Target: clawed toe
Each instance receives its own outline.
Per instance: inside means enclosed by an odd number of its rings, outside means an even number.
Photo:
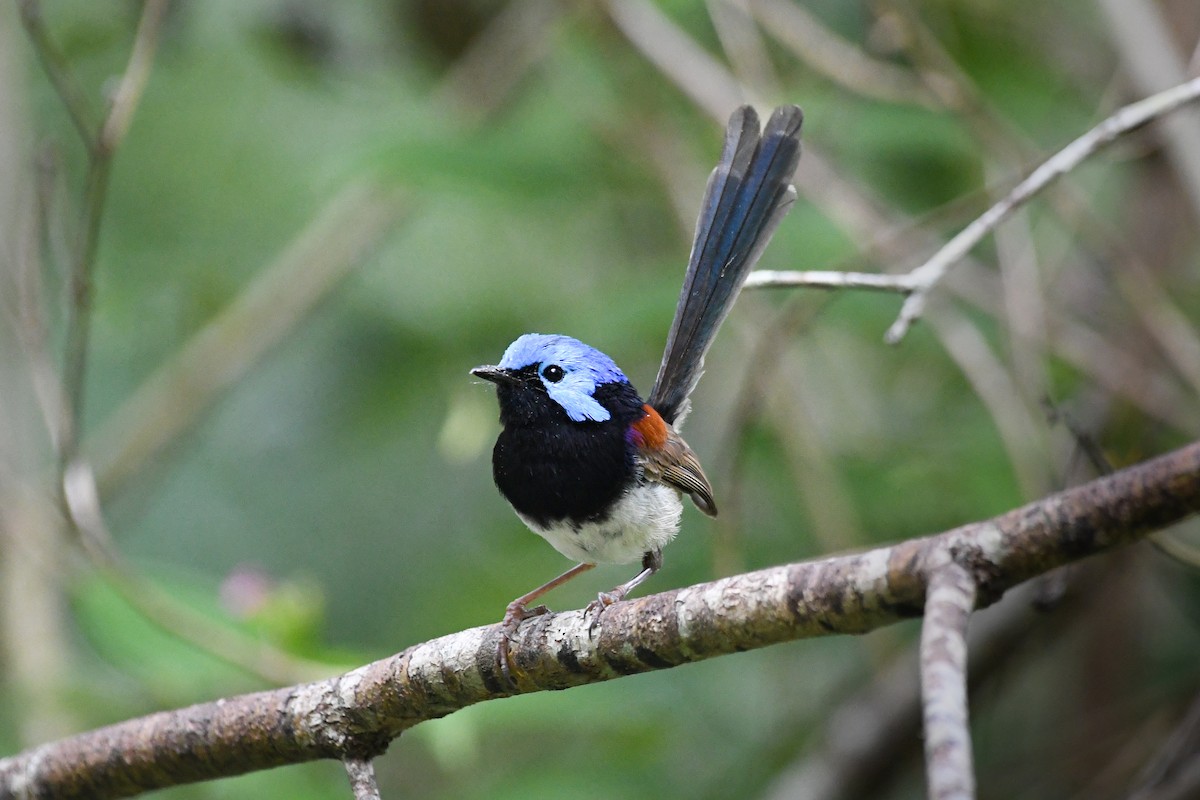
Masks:
[[[496,665],[501,676],[508,689],[513,690],[517,688],[513,675],[514,667],[511,648],[511,644],[516,642],[516,634],[522,622],[527,619],[549,613],[550,609],[544,605],[528,608],[517,603],[508,606],[501,624],[501,637],[497,648]]]
[[[584,611],[584,617],[591,617],[591,622],[589,626],[589,635],[593,634],[599,625],[601,616],[606,609],[613,604],[619,601],[622,598],[613,592],[600,592],[596,599],[590,602]]]

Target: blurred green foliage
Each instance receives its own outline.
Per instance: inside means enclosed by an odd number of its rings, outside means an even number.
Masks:
[[[507,601],[565,568],[562,558],[521,526],[492,487],[488,457],[496,423],[493,393],[467,376],[524,331],[566,332],[610,352],[645,391],[653,379],[686,259],[691,215],[720,146],[720,128],[627,42],[599,4],[563,4],[509,94],[473,96],[452,77],[509,2],[340,2],[174,3],[148,87],[116,162],[102,233],[85,426],[91,432],[243,289],[347,183],[364,179],[404,188],[412,213],[348,279],[178,441],[114,493],[105,510],[120,551],[179,602],[221,624],[304,657],[356,664],[445,633],[498,620]],[[716,526],[692,512],[649,591],[705,580],[730,568],[765,566],[915,536],[996,514],[1029,498],[988,405],[933,329],[921,325],[896,349],[880,342],[899,305],[894,295],[773,292],[744,296],[710,357],[687,432],[722,494],[737,499]],[[786,765],[818,749],[831,711],[913,638],[908,624],[858,640],[812,641],[581,689],[483,704],[407,733],[378,764],[385,797],[725,797],[761,795]],[[767,269],[909,269],[931,251],[906,248],[898,261],[881,246],[908,233],[947,235],[1029,168],[1112,108],[1117,57],[1092,3],[925,3],[912,12],[976,88],[987,112],[1026,160],[1014,166],[990,150],[964,112],[884,103],[849,92],[767,37],[778,82],[758,105],[795,101],[806,108],[806,139],[844,180],[893,214],[896,226],[865,242],[822,197],[801,197],[761,264]],[[1025,658],[977,700],[977,755],[985,797],[1083,797],[1090,771],[1144,729],[1160,735],[1195,682],[1197,573],[1176,567],[1171,583],[1156,583],[1167,559],[1143,551],[1115,554],[1094,583],[1120,572],[1130,600],[1108,623],[1084,616],[1070,635]],[[81,728],[263,686],[261,682],[149,623],[100,577],[84,577],[72,586],[68,710]],[[1087,420],[1118,462],[1132,461],[1196,434],[1150,417],[1049,343],[1037,356],[1052,398],[1099,410]],[[49,27],[91,98],[101,97],[126,60],[138,3],[55,0],[45,4]],[[1039,202],[1021,223],[1047,255],[1043,282],[1053,306],[1092,292],[1107,341],[1145,341],[1144,321],[1082,278],[1097,240],[1073,250],[1074,221]],[[68,121],[26,42],[14,31],[30,140],[60,159],[50,239],[70,243],[82,158]],[[1080,216],[1128,242],[1146,242],[1127,210],[1133,195],[1174,192],[1128,152],[1073,176],[1091,204]],[[318,764],[163,792],[165,798],[348,797],[338,765]],[[808,9],[849,42],[905,69],[916,60],[888,44],[894,4],[811,3]],[[1195,232],[1143,257],[1196,325]],[[665,1],[658,6],[713,55],[721,44],[702,4]],[[552,607],[576,607],[629,573],[609,566],[553,594]],[[1008,367],[1014,348],[1003,320],[976,308],[963,313]],[[0,716],[0,749],[19,750],[18,720],[35,715],[10,682]],[[1073,478],[1067,446],[1045,446],[1048,492]],[[919,797],[922,790],[911,758],[878,797]],[[51,321],[62,319],[63,270],[53,263],[45,273]],[[775,360],[751,357],[792,318],[801,318]],[[765,386],[748,419],[736,418],[743,386]],[[1108,797],[1136,772],[1137,759],[1089,796]],[[834,502],[843,509],[837,532],[814,524]],[[1023,397],[1041,436],[1052,434],[1034,396]],[[1092,674],[1096,658],[1120,663]],[[977,257],[995,263],[991,243]]]

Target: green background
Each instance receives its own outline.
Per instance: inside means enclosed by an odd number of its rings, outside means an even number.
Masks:
[[[399,191],[404,211],[350,272],[184,432],[103,494],[108,525],[123,557],[176,604],[256,640],[339,670],[442,634],[499,620],[506,603],[569,565],[514,517],[490,482],[495,394],[467,374],[525,331],[569,333],[607,352],[648,392],[674,308],[703,182],[719,153],[723,121],[691,99],[670,69],[649,62],[602,3],[212,1],[172,5],[146,92],[117,155],[103,216],[84,416],[85,455],[105,462],[105,428],[135,391],[221,314],[348,185]],[[788,289],[745,293],[716,343],[684,432],[712,478],[723,515],[713,523],[691,509],[648,593],[754,568],[900,540],[988,517],[1094,474],[1064,426],[1046,416],[1045,401],[1064,409],[1118,467],[1188,441],[1200,431],[1200,387],[1184,353],[1197,342],[1197,213],[1155,126],[1100,154],[980,246],[898,348],[881,340],[901,304],[897,295]],[[852,87],[848,62],[827,73],[764,23],[744,58],[730,57],[706,4],[673,1],[654,6],[721,66],[735,65],[748,97],[765,113],[777,101],[803,105],[813,160],[801,160],[801,197],[761,262],[762,268],[899,272],[914,267],[1049,154],[1146,89],[1133,81],[1111,17],[1087,2],[806,3],[807,12],[882,72]],[[913,658],[914,622],[861,637],[802,642],[596,686],[482,704],[405,734],[378,763],[384,797],[765,797],[853,726],[835,713],[848,698]],[[1200,586],[1194,570],[1145,545],[1092,561],[1069,575],[1068,599],[1006,646],[972,698],[981,797],[1123,797],[1198,689]],[[34,576],[59,606],[53,676],[22,673],[18,651],[34,644],[8,630],[0,710],[0,753],[132,716],[270,685],[155,626],[67,543],[62,568]],[[52,361],[61,354],[67,262],[79,216],[83,151],[8,3],[0,13],[8,86],[24,112],[3,126],[20,143],[8,179],[28,209],[35,180],[48,184],[43,255],[36,270]],[[46,2],[47,25],[96,111],[128,58],[138,3]],[[6,485],[44,499],[53,452],[36,404],[27,352],[5,347]],[[341,766],[327,762],[161,792],[162,798],[349,797]],[[870,797],[922,797],[918,736],[912,732],[879,764],[856,767]],[[631,575],[631,567],[602,567],[550,596],[553,608],[573,608]],[[1200,31],[1198,10],[1182,2],[1160,8],[1185,57]],[[18,333],[16,247],[5,247],[3,337]],[[707,88],[716,86],[658,35],[652,51]],[[887,68],[906,77],[907,99],[879,98]],[[265,317],[226,342],[231,357],[270,324]],[[37,179],[37,157],[57,166]]]

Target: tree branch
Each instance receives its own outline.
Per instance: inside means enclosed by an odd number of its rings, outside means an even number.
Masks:
[[[929,575],[920,650],[927,780],[930,800],[973,800],[975,793],[971,741],[968,722],[967,683],[967,624],[976,600],[976,582],[969,571],[952,560]]]
[[[374,769],[373,761],[349,758],[343,762],[348,775],[355,800],[381,800],[381,796],[379,791]]]
[[[748,289],[759,288],[798,287],[833,290],[848,289],[859,289],[908,294],[919,288],[912,273],[890,274],[830,271],[776,271],[759,269],[751,272],[743,286]]]
[[[979,242],[1017,209],[1060,177],[1074,169],[1086,159],[1121,136],[1200,98],[1200,78],[1196,78],[1126,106],[1120,109],[1048,159],[1000,200],[956,235],[928,260],[910,273],[917,285],[905,301],[897,318],[884,337],[889,344],[896,344],[901,340],[916,319],[923,313],[929,293],[955,263],[968,254]]]
[[[800,287],[827,289],[863,289],[907,294],[897,318],[884,337],[889,344],[897,344],[924,311],[930,292],[945,276],[953,265],[967,256],[974,247],[1018,209],[1062,176],[1121,136],[1200,98],[1200,78],[1196,78],[1120,109],[1048,159],[1002,198],[945,244],[924,263],[906,274],[845,273],[810,271],[757,271],[750,273],[745,288]]]
[[[0,761],[0,797],[106,798],[321,758],[366,760],[378,755],[404,730],[479,702],[522,692],[568,688],[802,638],[841,633],[861,633],[922,613],[930,575],[952,558],[978,587],[977,605],[989,605],[1011,587],[1058,566],[1129,543],[1200,510],[1200,446],[1200,442],[982,522],[867,552],[770,568],[617,604],[608,609],[595,636],[581,610],[547,615],[524,623],[513,644],[516,690],[507,689],[494,664],[501,628],[495,624],[440,637],[332,679],[219,700],[124,722],[30,750]]]

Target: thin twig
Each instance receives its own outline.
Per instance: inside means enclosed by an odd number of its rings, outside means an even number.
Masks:
[[[40,0],[18,0],[17,4],[23,24],[36,53],[50,81],[63,104],[78,134],[89,151],[93,150],[97,126],[85,95],[67,64],[65,56],[52,40],[46,28]]]
[[[22,18],[50,79],[67,109],[83,141],[88,158],[84,187],[81,225],[71,261],[62,382],[68,410],[59,441],[59,465],[62,470],[77,451],[83,415],[86,366],[90,338],[94,267],[114,155],[129,125],[149,75],[167,0],[147,0],[143,7],[130,57],[114,99],[101,123],[95,126],[86,110],[86,102],[61,53],[57,50],[44,27],[40,5],[36,0],[21,0]]]
[[[217,394],[240,376],[343,278],[396,222],[402,212],[396,193],[361,184],[352,186],[334,199],[273,266],[193,341],[169,367],[152,378],[121,410],[129,413],[115,419],[128,422],[101,440],[107,484],[128,475],[183,431]],[[105,527],[93,474],[77,458],[91,312],[92,273],[112,161],[125,136],[149,78],[167,6],[166,0],[146,0],[132,49],[106,116],[95,134],[84,137],[88,158],[82,232],[72,259],[62,394],[69,411],[54,416],[63,420],[56,428],[66,515],[95,565],[124,599],[151,623],[214,656],[276,685],[335,671],[336,665],[307,661],[217,624],[183,605],[132,568],[121,557]],[[41,24],[40,6],[27,3],[30,34],[48,64],[58,71],[65,87],[74,84]],[[75,102],[73,95],[63,94],[64,104]],[[164,374],[171,384],[161,387]]]
[[[917,284],[903,305],[897,319],[886,333],[885,340],[891,344],[898,343],[923,312],[931,290],[941,280],[952,265],[965,256],[990,232],[1018,208],[1061,176],[1077,167],[1080,163],[1117,138],[1200,97],[1200,77],[1124,107],[1072,142],[1037,168],[1003,198],[965,228],[922,265],[910,272]]]
[[[343,763],[349,777],[355,800],[382,800],[376,779],[373,760],[369,759],[346,758]]]
[[[63,392],[67,405],[67,413],[59,443],[59,469],[64,469],[77,450],[81,433],[86,365],[90,338],[93,284],[92,272],[98,247],[101,219],[106,198],[111,162],[107,156],[91,159],[85,180],[83,216],[83,223],[72,259],[69,283],[69,301],[67,305],[66,340],[63,368]]]
[[[124,139],[149,78],[151,71],[167,6],[167,0],[146,0],[136,32],[128,63],[112,99],[106,119],[100,129],[96,145],[101,152],[111,155]]]
[[[968,570],[954,561],[950,561],[929,574],[920,649],[921,674],[928,797],[932,800],[972,800],[975,796],[971,741],[968,723],[966,626],[976,598],[976,582]]]
[[[907,294],[913,291],[918,285],[912,274],[900,274],[896,275],[873,273],[826,271],[784,271],[756,270],[750,273],[744,285],[748,289],[765,288],[798,287],[833,290],[848,289],[860,289]]]

